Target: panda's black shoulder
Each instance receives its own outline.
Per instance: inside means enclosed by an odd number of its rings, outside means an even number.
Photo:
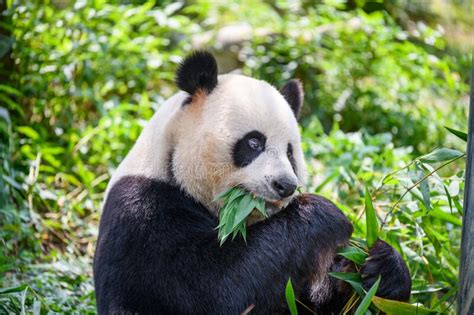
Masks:
[[[113,185],[107,196],[100,222],[99,235],[93,264],[97,303],[100,314],[125,313],[114,308],[119,307],[136,310],[140,313],[168,313],[166,304],[157,302],[163,298],[163,287],[152,292],[150,279],[157,279],[167,273],[177,271],[173,264],[169,264],[176,253],[176,249],[188,244],[204,233],[215,235],[216,220],[206,208],[189,196],[178,187],[170,183],[139,176],[128,176],[122,178]]]
[[[100,231],[114,230],[118,233],[132,230],[138,232],[148,233],[148,230],[155,232],[163,232],[170,229],[170,226],[175,223],[185,227],[188,223],[199,222],[203,225],[213,229],[216,225],[215,219],[204,206],[199,203],[185,193],[177,186],[167,182],[140,176],[125,176],[115,183],[109,192],[104,206],[100,224]],[[129,237],[137,236],[138,233],[134,233]]]
[[[177,186],[167,182],[140,176],[125,176],[113,184],[107,196],[100,221],[99,234],[94,263],[94,268],[101,273],[103,278],[107,276],[112,267],[125,270],[146,268],[147,260],[143,257],[160,257],[156,255],[167,255],[173,251],[176,246],[188,242],[205,231],[210,234],[216,232],[217,220],[206,208],[188,195]]]
[[[156,207],[164,207],[176,205],[183,206],[190,203],[188,199],[180,190],[179,188],[167,182],[141,176],[125,176],[116,182],[109,191],[104,207],[104,216],[109,211],[126,211],[133,215],[138,215],[141,217],[152,214]]]

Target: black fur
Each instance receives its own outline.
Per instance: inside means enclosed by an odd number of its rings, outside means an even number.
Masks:
[[[203,51],[195,51],[185,58],[180,65],[177,71],[175,80],[177,85],[181,90],[185,91],[191,95],[193,95],[199,90],[203,90],[209,94],[217,86],[218,80],[218,69],[216,60],[210,53]]]
[[[265,151],[266,137],[265,135],[258,131],[251,131],[245,135],[235,143],[232,153],[233,160],[234,164],[238,167],[244,167],[250,164],[254,160],[263,152]],[[253,150],[249,145],[248,142],[251,138],[255,138],[261,142],[262,146],[262,150],[258,151]]]
[[[337,279],[333,277],[329,277],[330,284],[329,287],[330,289],[325,301],[318,301],[314,306],[315,314],[334,315],[341,314],[345,305],[353,293],[352,287],[346,282]],[[332,272],[358,272],[352,262],[340,256],[336,256],[332,265],[329,271]],[[311,300],[307,297],[303,296],[305,306],[306,305],[311,305]]]
[[[398,252],[384,241],[378,240],[369,251],[369,258],[362,267],[360,271],[363,281],[363,286],[365,290],[369,290],[377,279],[380,274],[381,282],[376,295],[384,298],[408,302],[410,297],[411,289],[411,281],[409,271],[405,263]],[[342,310],[353,293],[351,286],[347,283],[336,279],[330,276],[330,290],[326,300],[318,302],[313,306],[317,314],[334,315],[341,314]],[[330,270],[332,272],[357,272],[357,269],[352,262],[340,256],[336,256]],[[302,299],[306,304],[311,302],[307,297],[303,296]]]
[[[410,297],[411,287],[411,280],[408,268],[399,253],[392,247],[383,241],[379,239],[370,250],[369,255],[369,260],[362,266],[361,273],[363,280],[363,286],[367,291],[375,282],[380,274],[381,280],[376,296],[401,301],[408,301]]]
[[[303,103],[304,98],[304,94],[302,85],[300,81],[296,79],[292,79],[283,86],[280,90],[280,92],[284,97],[289,104],[296,118],[298,119],[300,114]]]
[[[176,186],[142,177],[124,177],[113,186],[107,198],[102,216],[98,243],[94,261],[94,277],[99,314],[239,314],[253,304],[252,314],[267,314],[278,311],[285,304],[284,293],[286,283],[290,277],[297,292],[308,286],[309,276],[318,271],[318,254],[332,252],[339,245],[347,242],[352,232],[352,225],[336,206],[322,197],[307,194],[297,196],[286,209],[268,219],[247,227],[247,244],[239,237],[220,246],[217,237],[217,220],[206,208],[189,197]]]

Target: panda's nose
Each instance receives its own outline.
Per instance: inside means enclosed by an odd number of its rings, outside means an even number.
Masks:
[[[281,179],[273,180],[272,184],[272,188],[277,192],[280,197],[284,198],[288,197],[294,193],[296,189],[297,185],[292,181],[288,179],[284,178],[279,178]]]

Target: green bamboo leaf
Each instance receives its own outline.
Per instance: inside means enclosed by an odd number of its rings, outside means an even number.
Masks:
[[[368,188],[365,185],[365,200],[366,222],[366,234],[367,244],[370,249],[379,238],[378,233],[379,228],[378,226],[378,222],[376,214]]]
[[[443,184],[443,187],[447,197],[451,213],[453,212],[453,203],[451,195],[448,190],[446,186],[446,185]]]
[[[234,207],[231,202],[230,204],[226,204],[223,208],[220,209],[219,216],[219,223],[218,228],[222,228],[223,227],[227,224],[234,208]]]
[[[430,193],[430,188],[427,180],[423,180],[420,184],[420,189],[422,196],[423,203],[425,206],[427,210],[431,210]],[[416,163],[416,168],[418,171],[419,176],[420,180],[425,176],[423,169],[420,167],[419,163]]]
[[[240,231],[241,234],[242,230],[242,224],[240,224],[240,225],[236,227],[234,231],[232,233],[232,240],[234,240],[236,236],[237,236]],[[245,229],[244,230],[245,232]]]
[[[256,208],[264,217],[268,217],[268,215],[265,208],[265,203],[264,199],[260,198],[257,201]]]
[[[437,312],[422,307],[403,302],[385,299],[375,296],[372,299],[372,301],[377,308],[384,312],[388,315],[396,315],[400,314],[407,315],[424,315],[433,314]]]
[[[369,256],[364,251],[359,248],[352,246],[345,246],[347,247],[340,248],[336,253],[359,265],[362,265],[365,261],[365,259]]]
[[[294,290],[291,282],[291,278],[290,278],[287,283],[285,291],[286,300],[290,311],[291,315],[297,315],[298,313],[296,305],[296,300]]]
[[[0,294],[5,294],[9,293],[22,292],[28,287],[26,284],[22,284],[22,285],[12,287],[0,288]]]
[[[457,198],[453,198],[453,202],[459,215],[462,216],[463,216],[464,210],[462,205],[459,200],[459,197],[455,197]]]
[[[231,189],[224,191],[217,195],[213,200],[214,202],[223,199],[225,199],[231,195],[238,195],[240,192],[240,190],[236,189]]]
[[[464,155],[464,153],[457,150],[450,149],[446,148],[440,148],[420,157],[418,157],[418,160],[424,163],[434,163],[446,161],[454,159],[463,155]]]
[[[240,232],[246,244],[246,237],[247,233],[246,235],[247,229],[246,231],[246,226],[245,221],[241,226]]]
[[[337,279],[342,280],[350,284],[354,289],[361,297],[365,295],[362,284],[362,279],[360,275],[361,274],[356,273],[342,272],[329,272],[328,274],[333,277]]]
[[[252,198],[251,194],[246,194],[241,200],[238,207],[238,211],[236,211],[235,216],[234,223],[233,221],[232,227],[233,229],[243,221],[247,218],[255,207],[256,204]]]
[[[355,315],[364,315],[369,308],[371,303],[372,299],[377,291],[380,283],[381,277],[380,279],[380,275],[377,280],[367,293],[366,295],[361,302],[355,313]]]
[[[457,130],[451,128],[446,126],[443,127],[448,130],[448,131],[466,142],[467,142],[468,137],[467,133]]]
[[[329,272],[328,274],[331,276],[341,280],[348,281],[354,281],[360,283],[362,283],[362,279],[359,273],[345,272]]]
[[[431,216],[439,219],[453,224],[454,225],[461,227],[462,225],[462,220],[452,214],[445,212],[439,208],[437,208],[430,212],[430,214]]]
[[[261,198],[255,198],[252,194],[237,187],[235,187],[218,195],[214,200],[223,200],[224,206],[219,211],[219,223],[216,229],[218,229],[218,238],[220,241],[221,246],[227,238],[231,235],[233,240],[239,232],[246,241],[246,219],[256,207],[261,213],[265,213],[264,206],[264,200]]]

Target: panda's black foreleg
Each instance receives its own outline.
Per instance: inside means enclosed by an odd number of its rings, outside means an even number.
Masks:
[[[369,253],[369,257],[360,270],[363,280],[363,286],[365,290],[368,290],[375,282],[380,274],[381,280],[378,290],[376,294],[377,296],[394,300],[405,301],[409,301],[411,290],[411,280],[408,268],[401,256],[395,249],[385,242],[379,239],[370,250]]]
[[[215,250],[220,252],[219,256],[225,255],[226,259],[215,264],[230,266],[223,278],[229,280],[217,292],[234,295],[236,302],[241,303],[240,298],[244,297],[244,309],[250,305],[254,305],[251,314],[257,314],[275,312],[285,306],[284,299],[285,286],[290,278],[297,294],[301,291],[310,278],[315,269],[319,268],[321,253],[333,253],[336,248],[348,241],[352,232],[352,226],[347,219],[335,205],[322,197],[305,194],[296,197],[292,203],[283,211],[269,219],[248,227],[247,243],[242,246],[238,241],[227,242],[220,248]],[[237,283],[230,281],[234,279],[240,279]]]

